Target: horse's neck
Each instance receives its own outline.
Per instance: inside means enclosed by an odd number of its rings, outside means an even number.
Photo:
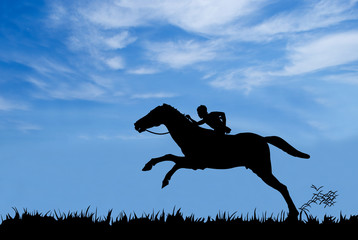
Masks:
[[[188,131],[190,131],[191,125],[191,123],[184,118],[180,116],[178,117],[169,117],[165,123],[165,124],[168,129],[170,133],[182,135],[184,133]]]
[[[188,139],[192,136],[193,126],[188,120],[181,116],[177,117],[179,118],[172,117],[167,119],[166,123],[165,124],[173,139],[181,148],[185,147],[185,143],[186,143],[191,139]]]

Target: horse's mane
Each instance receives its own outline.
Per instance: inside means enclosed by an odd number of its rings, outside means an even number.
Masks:
[[[184,114],[183,114],[178,110],[172,106],[167,104],[162,104],[164,105],[160,106],[164,108],[171,113],[176,117],[179,119],[177,120],[184,120],[188,123],[190,123],[194,125],[193,123],[186,118]]]

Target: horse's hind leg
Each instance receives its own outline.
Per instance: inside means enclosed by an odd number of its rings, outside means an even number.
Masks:
[[[289,219],[296,220],[297,220],[298,214],[298,212],[290,196],[286,186],[277,180],[275,176],[271,173],[266,173],[268,174],[257,174],[264,182],[281,193],[285,200],[288,206],[289,212],[289,216],[288,214]]]
[[[157,158],[153,158],[143,167],[142,171],[147,171],[151,170],[153,166],[160,162],[167,161],[172,161],[176,163],[181,160],[185,158],[185,157],[178,156],[171,154],[167,154],[165,155]]]

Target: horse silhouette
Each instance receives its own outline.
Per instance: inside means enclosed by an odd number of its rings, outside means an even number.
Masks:
[[[173,139],[181,149],[184,156],[176,156],[172,154],[167,154],[157,158],[153,158],[144,166],[143,171],[148,171],[156,164],[163,161],[173,161],[175,164],[171,170],[167,173],[162,183],[162,188],[168,185],[172,176],[178,169],[183,168],[191,169],[195,170],[208,168],[217,169],[227,169],[242,166],[250,169],[268,185],[280,192],[284,198],[288,206],[289,211],[288,218],[297,220],[298,212],[290,196],[286,186],[277,180],[272,173],[270,157],[269,143],[279,148],[289,154],[296,157],[308,159],[310,156],[297,150],[280,137],[274,136],[263,137],[253,133],[241,133],[234,135],[218,135],[212,130],[201,128],[190,121],[174,107],[164,104],[153,109],[145,116],[137,121],[134,125],[136,130],[140,133],[150,128],[164,124],[167,128],[170,134]]]

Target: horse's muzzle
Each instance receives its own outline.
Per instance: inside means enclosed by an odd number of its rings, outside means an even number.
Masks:
[[[135,130],[136,130],[140,133],[146,130],[145,129],[145,128],[138,126],[137,121],[134,125]]]

